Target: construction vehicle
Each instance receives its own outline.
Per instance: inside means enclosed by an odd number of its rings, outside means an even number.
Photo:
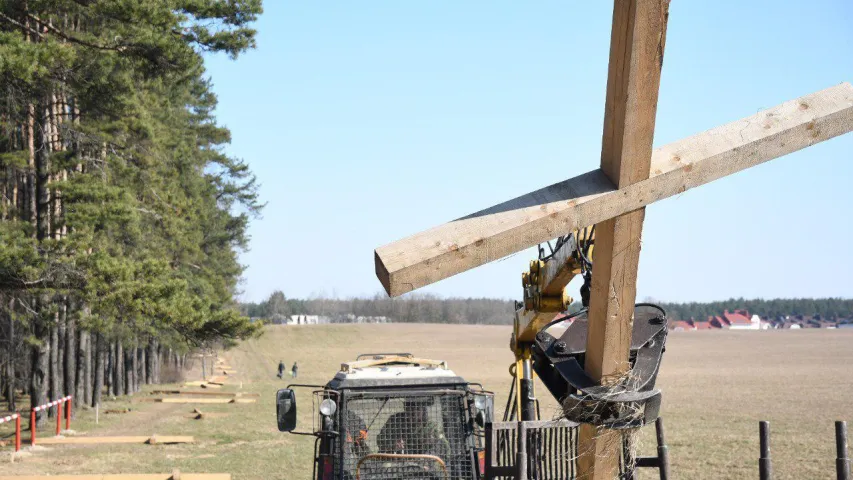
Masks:
[[[512,382],[502,421],[486,425],[486,478],[544,479],[573,479],[577,470],[579,427],[584,424],[618,430],[632,430],[654,422],[657,430],[658,455],[654,457],[636,457],[629,444],[628,436],[623,436],[624,443],[619,463],[619,478],[633,478],[637,467],[658,467],[662,480],[668,477],[668,463],[662,423],[658,417],[661,395],[655,384],[666,341],[667,319],[663,308],[650,304],[635,305],[629,361],[630,368],[623,377],[606,382],[593,381],[585,371],[585,355],[587,335],[587,316],[591,286],[595,227],[588,227],[557,238],[555,245],[539,246],[539,259],[531,261],[529,270],[522,274],[523,302],[517,302],[510,346],[515,356],[515,363],[511,367]],[[560,420],[542,420],[534,382],[535,377],[539,378],[552,396],[559,401],[563,409]],[[568,292],[568,283],[577,276],[581,276],[581,306],[577,308]]]
[[[579,428],[582,422],[611,429],[634,429],[655,421],[658,432],[658,457],[635,458],[626,442],[620,461],[620,477],[632,478],[636,467],[659,467],[662,479],[667,477],[666,449],[658,416],[660,393],[654,386],[667,335],[665,311],[652,304],[638,304],[635,309],[629,373],[605,386],[591,380],[584,371],[587,323],[586,316],[591,282],[594,226],[558,238],[555,246],[540,247],[539,257],[522,276],[523,301],[517,303],[511,345],[516,361],[511,367],[512,383],[502,421],[494,421],[493,393],[456,375],[442,361],[416,358],[409,353],[360,355],[354,362],[347,362],[327,385],[291,385],[277,392],[277,416],[280,431],[315,436],[314,480],[457,479],[573,479],[577,468]],[[309,432],[296,432],[296,388],[313,388],[313,429]],[[535,375],[564,407],[562,418],[543,421],[534,386]],[[583,279],[581,308],[569,314],[573,301],[567,293],[568,283],[579,274]],[[422,439],[425,425],[432,435],[428,442]]]
[[[331,381],[324,385],[291,385],[277,392],[277,417],[279,431],[315,436],[313,480],[465,479],[472,480],[483,478],[485,464],[484,429],[493,417],[493,393],[484,390],[480,384],[468,382],[451,371],[444,361],[418,358],[408,353],[360,354],[355,361],[344,363]],[[314,424],[310,431],[297,431],[296,390],[300,388],[311,389]]]
[[[582,423],[590,423],[609,428],[636,428],[656,419],[660,403],[660,392],[653,388],[664,349],[667,331],[665,311],[654,304],[639,304],[635,306],[630,359],[630,373],[604,387],[589,378],[583,370],[587,331],[586,317],[591,287],[595,226],[575,231],[557,239],[555,246],[539,247],[539,258],[531,262],[529,270],[522,274],[523,302],[516,304],[514,327],[510,345],[517,360],[512,371],[513,387],[505,413],[505,420],[538,420],[539,415],[533,381],[534,371],[554,397],[562,402],[575,401],[577,408],[567,414]],[[573,299],[568,293],[568,283],[578,275],[582,275],[581,308],[570,314],[566,314],[573,306]]]

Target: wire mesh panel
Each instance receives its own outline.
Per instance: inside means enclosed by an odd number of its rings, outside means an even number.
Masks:
[[[563,420],[556,421],[527,421],[527,471],[529,479],[544,480],[567,480],[574,479],[576,474],[577,446],[577,424]],[[518,446],[518,422],[497,422],[492,425],[491,440],[486,446],[492,450],[488,460],[492,467],[504,467],[514,471]],[[504,480],[514,479],[514,476],[493,475],[486,478]]]
[[[579,424],[566,420],[530,421],[524,422],[526,426],[527,478],[522,480],[575,480],[577,475],[578,443]],[[487,454],[486,480],[515,480],[516,464],[516,454],[518,450],[518,422],[494,422],[487,431],[487,440],[486,444]],[[635,465],[627,442],[619,460],[619,479],[632,479]]]
[[[471,432],[464,391],[443,391],[439,393],[429,392],[402,396],[398,393],[347,395],[341,417],[342,459],[340,470],[344,479],[360,478],[366,480],[417,479],[473,479],[473,465],[469,443]]]

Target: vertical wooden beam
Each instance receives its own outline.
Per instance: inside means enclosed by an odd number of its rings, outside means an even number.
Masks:
[[[669,0],[615,0],[607,88],[601,162],[601,168],[612,182],[620,189],[649,178],[658,94],[665,42]],[[589,328],[585,368],[593,378],[605,384],[618,378],[627,371],[636,293],[636,283],[644,209],[639,209],[596,225],[596,241],[589,314]],[[579,479],[613,479],[617,474],[622,445],[619,432],[605,431],[584,424],[579,434]]]

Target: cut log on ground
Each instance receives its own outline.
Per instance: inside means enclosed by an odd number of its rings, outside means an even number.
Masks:
[[[159,403],[188,404],[218,404],[241,403],[255,403],[257,399],[253,398],[199,398],[185,397],[171,397],[152,399],[151,401]]]
[[[153,395],[189,395],[225,397],[260,397],[260,393],[250,392],[220,392],[198,391],[176,390],[154,390],[150,393]]]
[[[105,436],[103,437],[56,437],[38,438],[38,445],[90,444],[129,444],[133,443],[146,444],[165,444],[188,443],[194,443],[194,437],[190,436]],[[22,442],[28,442],[28,439],[22,439]]]
[[[770,160],[849,132],[853,130],[853,86],[849,83],[842,84],[790,101],[748,117],[655,149],[652,155],[649,178],[619,190],[601,168],[378,248],[375,252],[376,274],[390,296],[397,296],[571,232],[641,208],[649,204]]]

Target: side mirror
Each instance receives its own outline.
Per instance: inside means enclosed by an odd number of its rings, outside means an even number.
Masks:
[[[297,410],[295,394],[292,389],[280,389],[276,395],[276,407],[278,430],[284,432],[291,432],[296,428],[297,414]]]
[[[475,422],[481,427],[485,427],[485,424],[493,421],[493,412],[494,410],[493,397],[489,395],[478,395],[480,394],[474,396],[474,403],[476,411],[475,418]]]

